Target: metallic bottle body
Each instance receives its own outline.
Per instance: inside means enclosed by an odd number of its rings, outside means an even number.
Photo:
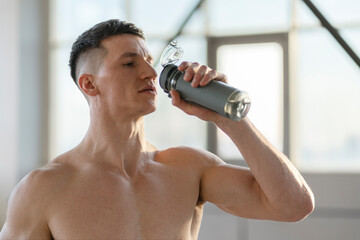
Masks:
[[[168,93],[171,89],[177,90],[185,101],[192,102],[212,110],[222,115],[235,121],[239,121],[246,116],[250,107],[250,100],[247,93],[232,87],[222,82],[216,81],[212,81],[206,86],[196,88],[192,87],[190,82],[185,81],[183,77],[185,73],[178,71],[176,65],[168,64],[170,65],[165,66],[160,76],[160,86]]]

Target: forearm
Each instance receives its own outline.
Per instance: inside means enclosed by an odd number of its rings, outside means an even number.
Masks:
[[[279,151],[274,148],[255,128],[247,118],[239,122],[235,122],[205,108],[186,103],[180,96],[179,92],[171,91],[173,105],[179,108],[189,115],[194,115],[203,120],[213,122],[228,135],[239,149],[249,166],[252,175],[242,176],[241,178],[242,171],[234,171],[236,176],[228,177],[228,179],[236,184],[236,179],[246,179],[247,186],[250,190],[240,190],[237,198],[241,200],[244,194],[253,194],[254,200],[259,200],[263,203],[261,207],[269,207],[267,213],[271,215],[273,219],[284,220],[288,219],[293,220],[311,212],[313,208],[313,196],[309,187],[296,169],[287,158]],[[225,75],[219,73],[205,66],[201,66],[197,63],[183,62],[179,67],[180,71],[187,71],[183,80],[190,81],[193,87],[204,86],[208,84],[211,80],[215,79],[226,83],[227,79]],[[218,193],[223,186],[211,181],[211,179],[223,179],[222,173],[221,169],[214,169],[215,174],[208,173],[208,183],[206,188],[208,192],[212,193],[212,199],[216,202],[221,202],[225,205],[236,208],[239,206],[245,207],[241,204],[234,203],[233,199],[221,199]],[[295,214],[290,217],[286,217],[288,211],[292,214],[300,208],[307,208],[303,211]],[[252,186],[252,176],[254,178],[253,184]],[[264,214],[256,214],[259,216]]]
[[[272,146],[251,123],[247,118],[239,122],[235,122],[223,118],[214,123],[229,136],[242,154],[263,194],[265,195],[267,203],[274,209],[280,211],[293,211],[299,208],[312,208],[313,202],[313,196],[311,191],[307,184],[300,174],[286,156]]]

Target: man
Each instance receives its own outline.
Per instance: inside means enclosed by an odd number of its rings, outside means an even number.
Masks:
[[[78,146],[58,157],[44,167],[31,173],[18,184],[10,199],[6,222],[1,233],[0,239],[196,239],[198,235],[204,202],[212,202],[225,211],[240,217],[281,221],[298,221],[307,216],[314,208],[313,194],[304,180],[287,158],[268,143],[247,118],[239,122],[235,122],[206,109],[184,102],[176,91],[171,91],[173,104],[189,114],[214,123],[230,137],[241,152],[251,169],[228,165],[211,153],[188,147],[178,147],[159,151],[145,140],[143,122],[143,116],[155,111],[156,90],[155,83],[157,75],[152,65],[153,60],[146,46],[142,32],[132,24],[114,20],[110,20],[98,24],[81,35],[73,45],[70,62],[72,77],[89,102],[91,122],[87,134]],[[196,63],[183,62],[178,69],[186,72],[185,80],[192,81],[192,87],[204,86],[214,79],[226,82],[226,76]]]

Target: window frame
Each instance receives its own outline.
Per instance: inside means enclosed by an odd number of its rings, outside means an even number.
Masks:
[[[283,153],[290,158],[291,153],[290,132],[290,99],[289,95],[290,89],[289,75],[290,77],[289,48],[289,33],[284,32],[282,33],[259,34],[249,35],[228,36],[218,37],[207,37],[207,60],[209,67],[216,69],[217,65],[217,49],[224,45],[245,44],[268,43],[274,42],[279,44],[283,50],[283,149]],[[207,129],[207,150],[217,155],[218,151],[217,129],[214,124],[208,122]],[[233,164],[246,166],[244,159],[224,159],[225,162]]]

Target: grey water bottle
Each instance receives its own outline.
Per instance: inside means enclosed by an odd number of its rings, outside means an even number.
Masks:
[[[183,53],[182,49],[173,40],[165,49],[161,57],[161,63],[164,68],[161,73],[159,78],[160,86],[167,94],[172,90],[177,90],[180,94],[181,98],[188,102],[192,102],[207,108],[235,121],[239,121],[245,117],[250,109],[251,102],[247,93],[220,81],[212,81],[208,84],[206,86],[192,87],[190,82],[185,81],[183,78],[185,71],[179,71],[177,66],[172,64],[180,59]]]

